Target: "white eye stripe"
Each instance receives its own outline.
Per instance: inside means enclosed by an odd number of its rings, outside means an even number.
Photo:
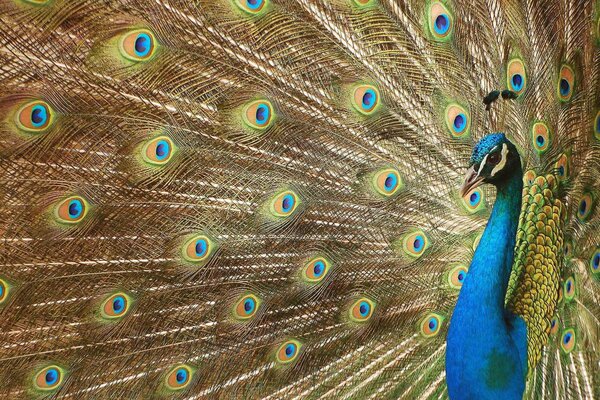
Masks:
[[[501,153],[501,157],[502,157],[500,161],[493,169],[490,176],[494,177],[496,173],[503,169],[507,161],[508,148],[506,144],[504,142],[503,145]]]

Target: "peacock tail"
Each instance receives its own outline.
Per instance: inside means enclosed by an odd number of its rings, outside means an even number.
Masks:
[[[593,399],[600,397],[600,119],[600,2],[580,0],[213,0],[3,0],[0,13],[0,397],[10,399],[49,397],[69,399],[228,398],[448,399],[444,367],[445,339],[457,296],[495,200],[495,189],[483,185],[461,198],[459,190],[474,144],[487,133],[503,131],[519,150],[524,173],[523,202],[506,305],[527,323],[527,398]],[[487,108],[481,101],[490,91],[512,90],[516,99],[499,99]]]

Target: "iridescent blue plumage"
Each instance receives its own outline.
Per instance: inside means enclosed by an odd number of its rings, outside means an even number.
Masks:
[[[513,251],[515,244],[521,205],[522,173],[518,155],[515,148],[501,132],[485,136],[474,148],[471,160],[474,177],[469,176],[466,182],[475,181],[493,183],[498,189],[495,206],[465,278],[452,318],[447,339],[446,370],[449,394],[452,399],[468,398],[487,399],[522,399],[527,371],[527,337],[525,323],[521,318],[513,315],[505,309],[505,298],[514,257]],[[491,170],[490,174],[480,178],[478,172]],[[485,168],[478,165],[485,161]],[[496,165],[501,169],[494,173]]]

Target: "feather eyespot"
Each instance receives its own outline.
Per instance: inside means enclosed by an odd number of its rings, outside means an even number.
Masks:
[[[561,342],[560,344],[563,351],[567,354],[571,352],[574,348],[576,343],[576,334],[574,329],[573,328],[569,328],[569,329],[564,330],[561,337]]]
[[[567,278],[563,284],[564,290],[563,289],[564,294],[564,298],[569,301],[573,299],[575,297],[576,293],[576,282],[573,276],[572,276],[568,278]]]
[[[575,81],[575,74],[573,70],[570,66],[566,65],[562,65],[560,70],[557,90],[559,98],[562,102],[569,101],[571,98],[573,93]]]
[[[544,153],[549,147],[551,143],[551,138],[550,131],[547,125],[543,122],[535,122],[532,128],[532,139],[534,147],[538,153]]]
[[[363,297],[354,302],[351,306],[349,310],[349,317],[351,321],[358,322],[365,322],[369,320],[372,316],[375,308],[375,303],[367,298]]]
[[[258,14],[264,9],[267,4],[268,0],[235,0],[235,4],[242,10],[250,14]]]
[[[57,204],[54,210],[54,215],[57,221],[58,222],[66,224],[75,224],[84,219],[87,214],[89,207],[88,203],[83,197],[77,196],[70,196]]]
[[[293,191],[289,190],[278,194],[273,199],[270,204],[270,210],[272,215],[276,217],[286,217],[290,215],[295,211],[299,204],[299,200],[296,194]]]
[[[352,104],[355,109],[360,113],[365,115],[369,115],[374,113],[378,109],[380,105],[380,95],[379,91],[375,86],[371,85],[363,84],[365,85],[360,85],[354,88],[352,98]]]
[[[482,210],[485,206],[484,199],[484,195],[480,188],[474,189],[463,197],[463,202],[467,210],[472,213]]]
[[[592,213],[593,203],[593,199],[591,193],[585,193],[580,200],[579,205],[577,211],[577,215],[578,219],[582,222],[586,221]]]
[[[15,121],[19,129],[31,133],[41,133],[48,129],[52,123],[54,118],[54,112],[48,103],[38,100],[26,104],[17,111]]]
[[[246,320],[253,317],[259,309],[261,302],[257,296],[250,294],[244,296],[238,301],[234,307],[234,317],[239,320]]]
[[[465,136],[469,134],[470,128],[470,117],[468,111],[463,107],[457,104],[450,104],[445,111],[445,115],[446,125],[448,129],[452,136],[457,138]]]
[[[187,387],[190,383],[192,379],[194,371],[188,365],[182,364],[171,369],[167,374],[165,378],[165,383],[168,389],[176,391],[181,390]]]
[[[566,154],[562,154],[556,162],[555,164],[555,168],[556,174],[559,180],[564,180],[568,177],[569,173],[569,171],[568,158]]]
[[[558,332],[559,324],[558,319],[555,317],[551,319],[550,326],[550,334],[556,334],[557,330]]]
[[[448,275],[448,283],[452,288],[456,289],[460,289],[462,286],[467,274],[467,268],[463,265],[458,265],[451,270]]]
[[[296,360],[300,353],[302,345],[299,341],[292,339],[287,341],[286,341],[279,346],[276,352],[276,359],[277,363],[282,364],[287,364],[291,363]]]
[[[318,257],[311,260],[303,267],[302,272],[302,277],[306,282],[311,283],[317,283],[322,281],[325,277],[330,269],[330,265],[329,261],[322,257]]]
[[[121,318],[126,315],[130,308],[131,302],[131,298],[126,294],[122,292],[118,292],[110,296],[102,303],[100,311],[101,316],[105,319],[109,320],[113,320]]]
[[[516,58],[511,60],[508,64],[507,69],[507,85],[514,93],[521,94],[525,90],[527,83],[527,78],[524,64],[521,59]]]
[[[600,271],[600,247],[596,249],[594,253],[590,259],[590,266],[593,273],[599,273]]]
[[[377,193],[385,197],[389,197],[395,194],[403,185],[402,180],[398,171],[392,168],[388,168],[378,172],[374,174],[372,184]]]
[[[63,383],[65,375],[65,370],[56,365],[51,365],[42,369],[35,374],[34,380],[34,384],[35,388],[41,391],[51,391],[56,389]]]
[[[444,321],[444,317],[435,313],[431,313],[422,318],[419,324],[420,332],[423,337],[430,338],[436,336],[440,332],[443,321]]]
[[[596,115],[595,119],[594,120],[594,136],[595,134],[596,139],[600,140],[600,110]]]
[[[6,280],[0,278],[0,305],[1,305],[7,300],[10,293],[10,288],[11,288],[9,284]]]
[[[423,231],[419,230],[413,232],[406,235],[403,240],[403,249],[405,253],[412,257],[417,258],[424,254],[425,250],[429,247],[429,240]]]
[[[449,39],[453,29],[453,18],[450,12],[442,3],[436,1],[430,6],[429,13],[429,25],[430,31],[434,38],[441,40]]]
[[[146,29],[137,29],[139,30],[130,31],[121,38],[120,43],[120,51],[122,56],[127,59],[135,62],[146,61],[152,58],[156,51],[156,40],[153,33]]]
[[[274,115],[273,114],[273,106],[268,100],[255,100],[245,106],[242,113],[242,118],[245,124],[249,127],[256,130],[264,130],[272,124]]]
[[[147,142],[142,149],[142,157],[147,163],[159,166],[168,163],[172,158],[176,149],[175,146],[170,138],[166,136],[159,136]]]
[[[198,235],[193,237],[185,243],[182,249],[182,254],[185,260],[194,263],[205,263],[210,257],[214,251],[214,244],[210,238],[205,235]]]

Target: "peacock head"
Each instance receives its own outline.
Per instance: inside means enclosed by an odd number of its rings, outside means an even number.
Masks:
[[[514,144],[509,141],[503,133],[492,133],[483,137],[474,147],[470,162],[470,167],[460,191],[462,196],[464,196],[477,187],[485,183],[489,183],[497,186],[501,185],[516,173],[519,173],[521,165],[519,154]]]

